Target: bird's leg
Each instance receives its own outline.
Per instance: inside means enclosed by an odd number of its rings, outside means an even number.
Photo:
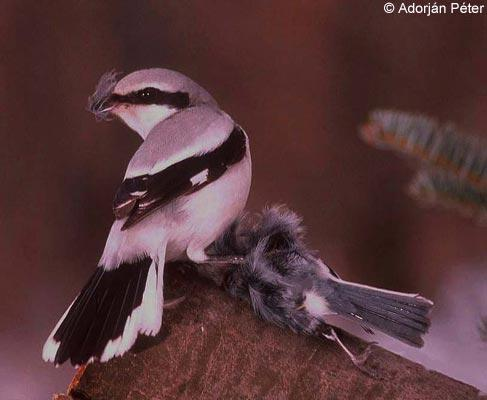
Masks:
[[[368,369],[363,366],[372,352],[373,347],[376,343],[374,342],[370,343],[364,351],[358,355],[353,354],[346,346],[339,337],[335,330],[332,327],[329,334],[323,333],[323,336],[330,340],[335,341],[344,351],[347,354],[354,365],[363,372],[372,377],[376,377],[374,373]]]
[[[190,261],[196,264],[201,265],[201,264],[215,266],[224,266],[238,265],[244,263],[244,257],[236,255],[221,255],[213,253],[212,251],[209,255],[206,250],[208,246],[202,245],[198,242],[189,245],[186,251],[188,257]]]
[[[205,262],[203,263],[206,264],[217,266],[221,266],[223,267],[231,265],[239,265],[244,263],[245,258],[241,256],[209,256]]]
[[[225,255],[224,256],[213,253],[208,255],[205,250],[207,246],[202,246],[198,243],[195,244],[188,246],[187,253],[188,258],[196,267],[199,274],[214,281],[219,286],[223,285],[227,275],[236,267],[244,263],[244,258],[240,256],[230,255],[229,256]]]

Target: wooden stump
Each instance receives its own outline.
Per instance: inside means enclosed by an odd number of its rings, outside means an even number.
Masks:
[[[166,297],[170,298],[186,294],[188,298],[174,310],[165,310],[163,329],[158,338],[144,338],[136,344],[135,352],[102,364],[96,363],[79,372],[68,389],[68,395],[57,399],[96,400],[215,399],[364,399],[404,400],[411,399],[445,400],[478,399],[478,390],[472,387],[425,368],[377,347],[366,364],[379,375],[376,380],[358,370],[335,343],[317,338],[301,336],[261,321],[252,312],[248,304],[231,298],[221,289],[190,271],[170,265],[166,273]],[[364,349],[365,343],[353,338],[345,338],[348,345],[357,352]]]

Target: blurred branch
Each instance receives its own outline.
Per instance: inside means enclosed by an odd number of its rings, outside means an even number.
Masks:
[[[420,202],[433,205],[441,205],[450,208],[456,209],[463,214],[473,218],[484,225],[487,221],[487,191],[483,191],[472,185],[467,181],[462,180],[455,176],[441,171],[427,170],[423,170],[418,173],[411,183],[408,190],[411,196],[415,198]]]
[[[462,133],[452,124],[440,124],[434,119],[415,114],[390,110],[378,110],[371,113],[368,122],[361,127],[360,132],[362,138],[368,143],[378,148],[396,151],[416,159],[428,167],[424,170],[420,171],[409,187],[409,191],[415,198],[425,203],[441,205],[456,209],[480,221],[485,221],[487,209],[487,143],[478,137],[468,136]]]

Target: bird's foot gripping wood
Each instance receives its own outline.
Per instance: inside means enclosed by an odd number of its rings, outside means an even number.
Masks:
[[[343,342],[338,335],[334,329],[330,329],[330,334],[323,334],[323,336],[330,340],[335,341],[344,351],[349,357],[353,364],[361,371],[367,375],[373,378],[379,378],[376,372],[370,369],[365,366],[366,363],[373,351],[373,348],[376,344],[376,342],[369,343],[365,350],[363,350],[359,355],[354,354]]]

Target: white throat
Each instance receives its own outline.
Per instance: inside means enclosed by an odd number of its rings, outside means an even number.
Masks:
[[[150,131],[160,122],[168,118],[177,112],[179,109],[161,105],[131,105],[127,106],[122,106],[113,111],[113,113],[123,120],[129,127],[135,131],[145,140]]]

